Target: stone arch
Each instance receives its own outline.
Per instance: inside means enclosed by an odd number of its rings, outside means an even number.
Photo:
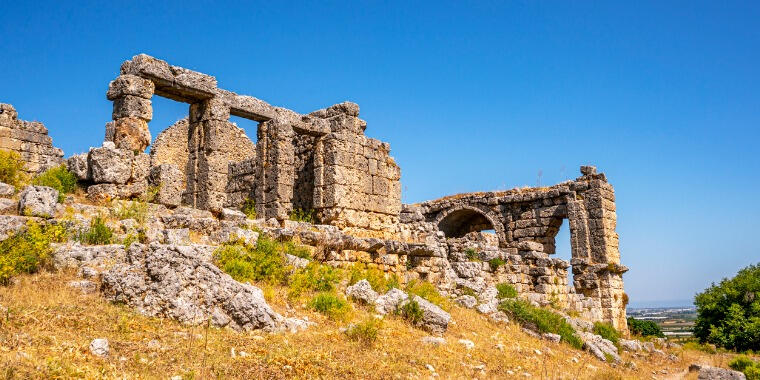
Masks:
[[[487,230],[491,228],[495,231],[500,246],[506,246],[506,239],[504,227],[499,218],[494,213],[489,210],[484,210],[475,206],[465,205],[461,205],[443,211],[438,215],[434,222],[438,229],[444,233],[446,237],[460,237],[470,232]]]

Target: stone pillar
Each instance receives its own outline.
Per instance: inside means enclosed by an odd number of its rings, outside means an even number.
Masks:
[[[603,319],[622,331],[627,331],[627,324],[625,310],[626,303],[622,277],[627,268],[620,264],[620,257],[616,227],[616,214],[614,189],[606,180],[604,174],[597,174],[595,167],[581,167],[582,176],[576,181],[584,186],[578,188],[576,198],[568,201],[568,214],[571,229],[572,257],[571,263],[575,277],[575,286],[577,291],[601,301]]]
[[[260,167],[258,189],[256,193],[256,205],[257,211],[263,218],[275,218],[282,221],[288,219],[289,214],[292,210],[292,201],[293,195],[295,153],[292,141],[294,136],[294,132],[291,126],[282,121],[274,119],[262,123],[259,129],[257,152]]]
[[[233,143],[235,137],[230,134],[234,130],[227,127],[230,109],[220,99],[212,98],[190,105],[188,140],[188,152],[186,202],[194,207],[220,213],[226,201],[226,188],[228,180],[229,152],[236,148]]]
[[[152,118],[151,98],[155,88],[152,81],[133,75],[126,74],[118,77],[110,83],[106,98],[113,101],[113,121],[107,125],[106,139],[111,138],[117,148],[142,152],[150,145],[151,137],[147,124]]]

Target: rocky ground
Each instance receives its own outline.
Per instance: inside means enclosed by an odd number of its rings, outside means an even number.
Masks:
[[[539,334],[510,321],[504,314],[495,310],[495,291],[451,300],[444,309],[420,297],[397,289],[382,292],[363,280],[349,286],[346,280],[341,281],[336,292],[350,301],[349,311],[343,318],[328,318],[307,306],[307,297],[292,297],[287,286],[270,282],[238,282],[215,266],[212,256],[219,245],[237,237],[254,246],[261,234],[276,240],[297,241],[315,257],[325,248],[400,251],[419,249],[404,243],[351,237],[330,226],[316,226],[305,223],[250,220],[238,211],[226,210],[219,215],[182,207],[176,209],[140,202],[115,202],[94,205],[75,195],[57,204],[58,194],[41,187],[28,187],[16,197],[5,198],[6,208],[0,219],[0,233],[8,237],[31,220],[62,225],[75,234],[85,232],[97,217],[114,233],[109,244],[100,245],[77,241],[58,243],[52,249],[52,267],[39,273],[14,277],[10,285],[0,287],[0,372],[7,378],[213,378],[283,378],[287,377],[392,378],[696,378],[700,372],[715,378],[713,366],[726,368],[730,354],[709,354],[660,341],[621,340],[620,348],[590,331],[588,323],[568,318],[582,339],[585,350],[574,349],[554,334]],[[412,301],[420,307],[420,318],[410,323],[395,312]],[[376,337],[358,340],[350,332],[358,325],[374,326]],[[294,268],[304,267],[309,260],[289,255],[287,259]]]

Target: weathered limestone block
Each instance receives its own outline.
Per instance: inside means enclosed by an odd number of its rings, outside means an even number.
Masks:
[[[124,117],[117,119],[112,122],[113,132],[111,140],[113,141],[118,149],[122,149],[142,152],[150,145],[151,139],[151,135],[146,121],[137,117]]]
[[[135,96],[127,95],[113,101],[113,108],[112,119],[117,120],[121,118],[126,118],[130,117],[135,118],[139,118],[149,122],[152,118],[152,109],[151,100]]]
[[[79,181],[87,181],[91,179],[90,174],[88,160],[88,155],[89,154],[85,153],[70,156],[66,162],[67,167],[70,172],[76,176]]]
[[[0,183],[0,197],[10,197],[14,195],[15,193],[15,187],[12,186],[8,184],[1,182]]]
[[[96,148],[92,148],[89,153],[88,160],[92,180],[96,183],[101,183],[124,184],[131,178],[132,172],[132,163],[134,154],[131,150],[115,149],[104,145],[104,147]]]
[[[150,99],[153,95],[155,88],[153,82],[135,75],[121,75],[109,83],[109,88],[107,92],[107,100],[114,100],[129,95],[146,99]]]
[[[59,192],[52,188],[44,186],[27,186],[20,194],[20,199],[18,204],[19,210],[19,214],[24,215],[48,218],[54,216],[56,209]]]
[[[163,164],[152,167],[150,171],[150,181],[154,186],[158,186],[158,191],[155,197],[154,201],[164,205],[174,207],[179,206],[184,188],[183,173],[175,166],[171,164]]]
[[[378,297],[378,293],[374,291],[369,283],[366,279],[363,279],[354,284],[350,286],[346,289],[346,293],[347,297],[363,302],[367,304],[373,304]]]

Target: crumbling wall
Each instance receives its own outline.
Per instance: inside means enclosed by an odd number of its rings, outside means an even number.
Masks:
[[[496,192],[461,194],[419,204],[405,206],[401,214],[401,235],[403,239],[438,246],[443,254],[431,257],[415,257],[410,260],[411,274],[437,283],[442,289],[456,293],[465,288],[480,288],[502,282],[512,283],[523,297],[541,304],[552,305],[577,312],[589,319],[609,322],[619,329],[626,330],[625,310],[626,296],[623,289],[622,274],[628,269],[620,263],[613,187],[592,167],[581,167],[582,177],[547,188],[527,188]],[[569,221],[571,240],[572,258],[570,262],[552,257],[556,250],[555,238],[563,221]],[[483,244],[479,231],[494,229],[490,244]],[[573,271],[573,284],[567,284],[568,269]],[[499,258],[504,263],[494,267],[489,261]]]
[[[42,123],[19,120],[17,112],[12,105],[0,103],[0,149],[13,151],[19,154],[24,163],[24,171],[32,175],[40,173],[51,167],[63,164],[63,154],[62,150],[52,145],[52,139],[48,134],[48,130]]]

